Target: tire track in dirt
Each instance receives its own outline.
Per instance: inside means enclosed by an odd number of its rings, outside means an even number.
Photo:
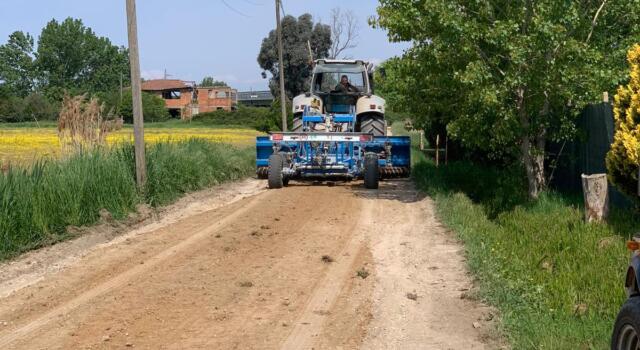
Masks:
[[[365,234],[363,230],[367,228],[372,219],[372,211],[373,205],[372,201],[366,200],[363,205],[358,220],[354,220],[354,226],[349,228],[356,230],[339,255],[341,258],[333,264],[323,280],[314,289],[313,294],[306,305],[302,314],[296,321],[294,328],[283,343],[280,349],[291,350],[312,348],[315,340],[327,318],[328,313],[333,307],[349,275],[354,269],[353,264],[364,244]]]
[[[79,306],[107,292],[123,285],[137,276],[147,271],[184,250],[188,249],[201,240],[215,232],[256,205],[261,198],[257,196],[240,209],[192,235],[188,238],[150,258],[143,264],[138,265],[130,269],[79,295],[70,301],[51,310],[29,323],[11,331],[9,335],[0,336],[0,348],[6,348],[18,339],[23,338],[54,319],[62,315],[67,314]]]

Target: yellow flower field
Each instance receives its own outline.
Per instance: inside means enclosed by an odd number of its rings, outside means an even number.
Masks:
[[[57,129],[52,127],[36,128],[20,127],[16,128],[0,128],[0,164],[8,162],[15,164],[27,164],[41,158],[59,157],[61,153],[61,145],[57,133]],[[260,132],[250,129],[231,128],[179,127],[173,128],[169,127],[153,128],[155,127],[145,128],[145,142],[154,143],[161,141],[176,141],[194,138],[201,138],[214,142],[227,143],[238,146],[249,146],[254,144],[255,138]],[[133,130],[130,126],[108,135],[107,140],[109,145],[133,141]]]

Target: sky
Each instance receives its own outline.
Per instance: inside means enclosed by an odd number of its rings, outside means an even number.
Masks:
[[[227,83],[241,91],[267,89],[268,82],[261,77],[261,70],[256,60],[262,40],[275,26],[275,6],[273,0],[137,0],[138,29],[142,77],[147,79],[162,78],[166,69],[169,78],[198,82],[205,76],[212,76]],[[21,30],[29,33],[37,38],[47,22],[54,18],[60,21],[68,17],[79,18],[98,35],[108,37],[114,44],[127,46],[125,0],[34,0],[26,1],[0,0],[0,44],[5,43],[12,31]],[[297,16],[307,12],[313,15],[315,21],[328,23],[330,10],[339,7],[344,10],[352,10],[356,16],[360,30],[357,48],[347,52],[351,57],[377,62],[400,54],[409,47],[409,43],[390,43],[384,30],[370,28],[366,20],[376,12],[377,0],[282,0],[285,14]]]

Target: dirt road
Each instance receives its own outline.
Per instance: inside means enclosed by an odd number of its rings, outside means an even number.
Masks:
[[[488,342],[490,309],[463,297],[472,285],[465,271],[459,243],[435,220],[432,201],[419,195],[408,180],[384,182],[378,191],[365,190],[358,182],[333,186],[294,184],[282,190],[266,191],[263,182],[251,180],[198,194],[162,212],[128,232],[114,232],[108,225],[77,240],[35,252],[0,267],[0,349],[93,349],[133,347],[144,349],[477,349],[495,348]]]

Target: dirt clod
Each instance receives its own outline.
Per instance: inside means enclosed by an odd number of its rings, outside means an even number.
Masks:
[[[406,297],[411,300],[416,301],[418,299],[418,295],[414,292],[408,292],[410,293],[406,293]]]
[[[325,263],[331,263],[335,261],[330,255],[323,255],[321,258],[321,260]]]

